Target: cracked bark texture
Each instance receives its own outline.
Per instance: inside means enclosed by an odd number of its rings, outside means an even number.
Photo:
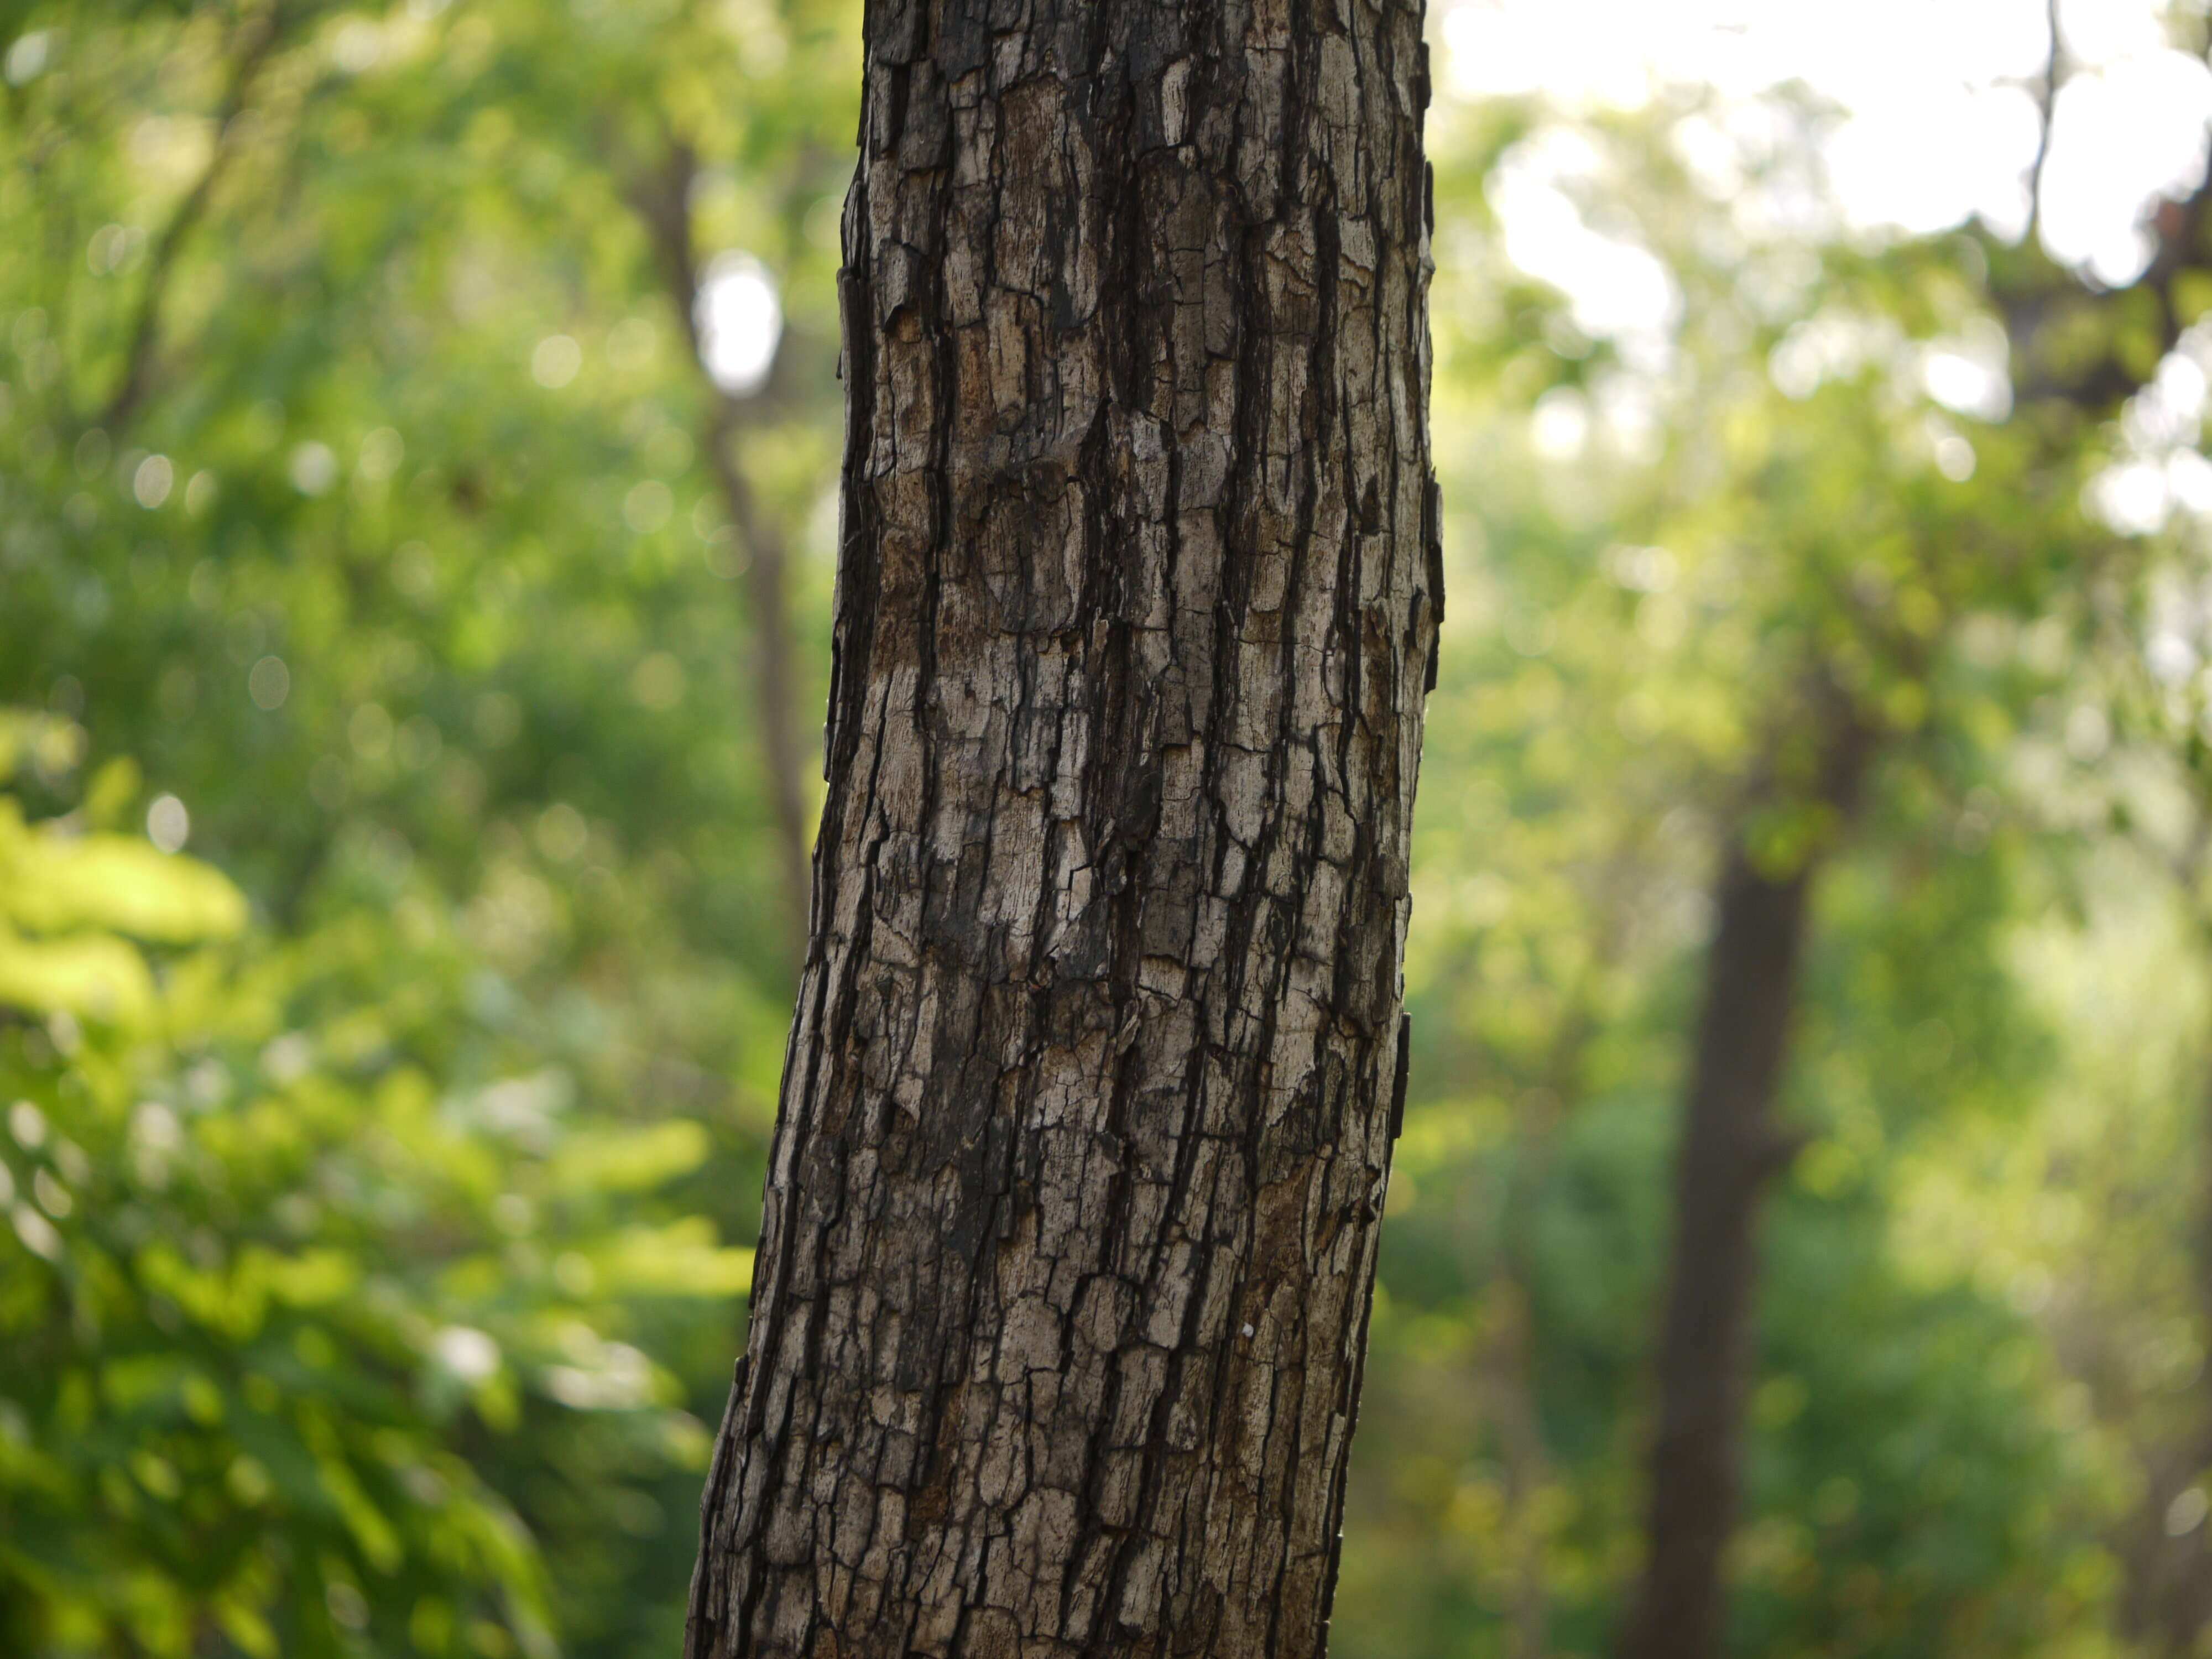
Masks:
[[[1425,65],[1419,5],[1367,0],[871,0],[860,165],[845,216],[846,453],[825,817],[815,857],[812,927],[773,1147],[750,1334],[709,1474],[686,1646],[691,1656],[1318,1655],[1323,1647],[1403,1053],[1401,976],[1416,764],[1443,594],[1427,439]]]

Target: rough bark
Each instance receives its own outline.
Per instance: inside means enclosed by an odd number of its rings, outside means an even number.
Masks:
[[[1617,1649],[1620,1659],[1710,1659],[1720,1651],[1724,1620],[1723,1552],[1737,1521],[1746,1400],[1752,1372],[1759,1200],[1771,1178],[1787,1165],[1796,1148],[1775,1109],[1787,1054],[1808,907],[1824,846],[1781,872],[1762,872],[1737,832],[1729,836],[1717,889],[1717,930],[1705,962],[1704,1004],[1687,1091],[1675,1176],[1674,1236],[1659,1356],[1657,1423],[1651,1456],[1644,1571]],[[1850,811],[1874,747],[1871,734],[1846,712],[1832,711],[1811,799],[1840,818]]]
[[[1419,5],[1366,0],[878,0],[867,9],[861,162],[847,207],[843,288],[848,412],[825,814],[815,857],[813,925],[772,1152],[750,1331],[710,1472],[687,1642],[689,1655],[1318,1655],[1322,1650],[1403,1051],[1400,980],[1415,768],[1442,595],[1427,438],[1425,61]]]

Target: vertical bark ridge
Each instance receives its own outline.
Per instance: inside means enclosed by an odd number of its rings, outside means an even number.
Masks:
[[[1399,1071],[1407,856],[1422,711],[1442,605],[1427,436],[1425,66],[1419,5],[1389,0],[874,0],[868,9],[860,162],[845,219],[847,442],[824,819],[816,853],[813,924],[772,1154],[751,1328],[708,1483],[686,1651],[692,1655],[1317,1655],[1323,1650]]]

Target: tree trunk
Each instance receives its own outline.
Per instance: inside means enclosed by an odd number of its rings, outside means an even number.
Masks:
[[[1540,1507],[1552,1473],[1535,1384],[1534,1330],[1528,1290],[1521,1276],[1505,1268],[1491,1281],[1486,1327],[1476,1364],[1476,1392],[1492,1432],[1504,1475],[1505,1575],[1506,1659],[1544,1659],[1549,1650],[1551,1614],[1547,1567],[1548,1544]]]
[[[1716,933],[1706,959],[1704,1005],[1676,1167],[1674,1234],[1659,1359],[1657,1426],[1652,1454],[1645,1570],[1617,1650],[1620,1659],[1710,1659],[1720,1651],[1724,1621],[1723,1553],[1737,1520],[1746,1399],[1753,1367],[1753,1314],[1759,1200],[1769,1179],[1787,1165],[1796,1145],[1778,1123],[1775,1103],[1785,1062],[1811,888],[1826,845],[1817,843],[1785,872],[1762,872],[1737,835],[1731,835],[1718,884]],[[1833,714],[1811,799],[1838,821],[1850,809],[1873,746],[1868,730],[1846,713]]]
[[[658,164],[628,179],[626,193],[653,247],[665,289],[708,401],[702,420],[700,444],[730,524],[745,554],[745,584],[752,635],[753,712],[780,864],[788,961],[795,969],[804,963],[808,927],[809,839],[792,635],[788,544],[781,527],[752,489],[738,451],[744,413],[738,398],[715,384],[705,368],[697,312],[701,287],[690,199],[697,178],[697,156],[689,143],[672,140]]]
[[[754,638],[754,708],[781,870],[789,939],[794,942],[785,960],[802,963],[808,927],[808,838],[795,682],[787,543],[772,513],[761,504],[744,471],[735,445],[740,422],[735,400],[718,390],[703,423],[703,445],[720,497],[746,555],[745,583]]]
[[[709,1475],[686,1646],[692,1655],[1319,1655],[1323,1646],[1395,1110],[1403,1085],[1400,969],[1422,700],[1442,599],[1426,434],[1425,60],[1419,5],[1310,0],[1176,7],[1144,0],[876,0],[867,9],[861,162],[845,216],[847,447],[825,817],[816,854],[813,925],[771,1158],[750,1331]]]
[[[1537,1249],[1540,1206],[1551,1175],[1567,1109],[1587,1095],[1584,1062],[1589,1044],[1600,1028],[1596,981],[1619,951],[1631,897],[1625,858],[1613,861],[1601,884],[1594,954],[1577,979],[1566,987],[1566,1006],[1543,1062],[1520,1087],[1515,1111],[1510,1169],[1499,1204],[1497,1261],[1481,1291],[1492,1315],[1476,1361],[1477,1392],[1492,1429],[1504,1476],[1504,1531],[1511,1559],[1506,1568],[1506,1659],[1544,1659],[1551,1646],[1550,1547],[1542,1505],[1553,1476],[1538,1384]]]
[[[2122,1574],[2116,1621],[2119,1635],[2162,1659],[2195,1659],[2206,1651],[2204,1636],[2212,1627],[2212,1520],[2174,1507],[2212,1477],[2212,1367],[2203,1367],[2197,1384],[2197,1424],[2177,1434],[2132,1433],[2142,1483],[2141,1500],[2114,1533],[2112,1545]],[[2203,1340],[2212,1343],[2212,1068],[2208,1066],[2199,1097],[2197,1282]],[[2198,852],[2178,872],[2185,895],[2193,900],[2202,892],[2205,865],[2201,840]],[[2212,920],[2199,911],[2197,931],[2201,942],[2212,944]]]

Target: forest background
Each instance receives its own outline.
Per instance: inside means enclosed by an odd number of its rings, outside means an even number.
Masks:
[[[677,1650],[704,1458],[738,1348],[816,813],[841,434],[834,274],[859,88],[859,6],[839,0],[410,0],[385,10],[288,0],[0,4],[0,1652],[62,1656],[670,1656]],[[2197,448],[2211,356],[2204,19],[2193,10],[2001,0],[1806,21],[1814,7],[1459,4],[1436,9],[1436,428],[1450,601],[1423,775],[1408,990],[1416,1050],[1390,1206],[1333,1639],[1341,1656],[1603,1652],[1638,1571],[1680,1109],[1727,848],[1813,896],[1765,1229],[1743,1518],[1729,1555],[1731,1651],[1764,1656],[2199,1656],[2212,1651],[2212,469]],[[1847,801],[1778,785],[1838,707],[1868,758]]]

